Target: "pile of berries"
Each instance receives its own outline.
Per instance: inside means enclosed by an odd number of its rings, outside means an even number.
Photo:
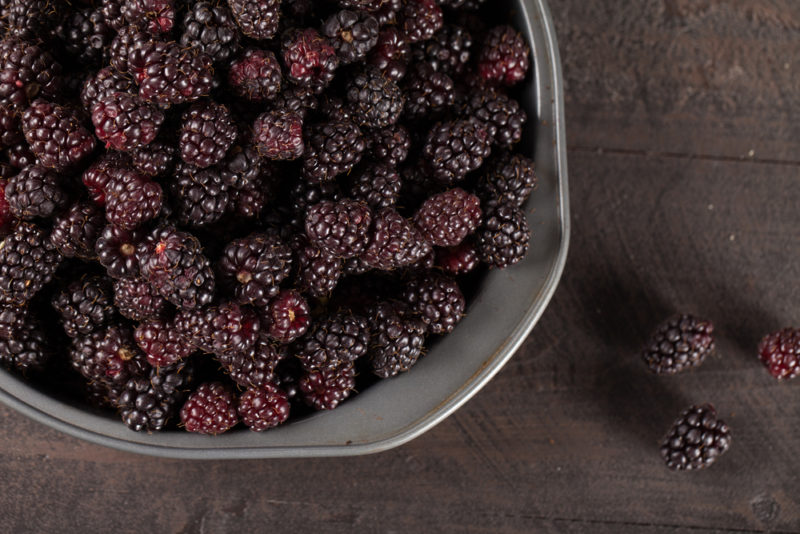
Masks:
[[[506,268],[525,257],[531,236],[523,207],[536,184],[533,160],[515,151],[527,120],[512,88],[530,76],[530,51],[521,34],[510,26],[485,26],[481,0],[325,0],[108,0],[57,2],[5,0],[0,3],[0,238],[0,363],[32,379],[71,385],[93,405],[114,409],[131,430],[151,432],[171,427],[217,435],[239,424],[261,432],[312,409],[329,410],[371,383],[409,370],[424,354],[427,339],[452,332],[466,311],[466,294],[489,268]]]

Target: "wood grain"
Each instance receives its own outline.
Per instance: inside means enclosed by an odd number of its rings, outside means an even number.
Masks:
[[[438,427],[401,448],[369,457],[281,461],[183,462],[132,455],[80,442],[0,407],[0,532],[157,532],[194,533],[269,532],[620,533],[800,532],[800,383],[777,383],[768,376],[754,355],[762,334],[798,322],[800,263],[799,205],[800,101],[798,51],[800,4],[793,0],[638,0],[622,4],[591,0],[551,0],[565,63],[570,151],[570,182],[573,230],[570,256],[562,283],[537,328],[509,364],[479,395]],[[674,311],[689,311],[713,319],[718,331],[718,355],[696,370],[676,378],[650,376],[636,354],[654,325]],[[713,402],[733,431],[733,448],[708,471],[673,474],[662,465],[657,442],[683,407],[696,402]]]

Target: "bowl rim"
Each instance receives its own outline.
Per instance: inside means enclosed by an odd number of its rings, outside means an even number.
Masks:
[[[566,139],[561,63],[554,26],[546,0],[521,0],[526,7],[522,14],[528,30],[534,27],[530,19],[538,17],[546,52],[538,57],[534,69],[537,80],[537,88],[547,85],[552,107],[554,166],[559,192],[557,209],[561,233],[558,252],[543,284],[539,297],[519,320],[516,327],[503,345],[497,349],[481,368],[437,406],[411,423],[386,436],[367,442],[342,445],[308,446],[277,446],[269,448],[269,454],[259,447],[216,448],[212,447],[194,448],[139,443],[102,434],[57,417],[37,407],[39,398],[48,396],[22,383],[18,378],[0,368],[0,402],[38,422],[77,438],[119,450],[153,456],[181,459],[251,459],[269,457],[300,457],[351,456],[378,453],[404,444],[424,433],[445,419],[470,399],[491,380],[515,353],[536,324],[553,296],[564,269],[569,246],[570,228]],[[547,60],[542,66],[541,59]]]

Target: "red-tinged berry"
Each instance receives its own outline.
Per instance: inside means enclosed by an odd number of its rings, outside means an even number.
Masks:
[[[92,108],[92,119],[97,137],[106,144],[106,148],[111,148],[121,151],[132,151],[143,147],[151,143],[157,136],[165,117],[163,112],[155,106],[145,101],[136,95],[128,93],[116,92],[98,100]]]
[[[297,290],[282,290],[277,296],[270,301],[262,316],[262,325],[270,337],[280,343],[290,343],[305,334],[311,321],[310,308],[307,301]]]
[[[694,470],[706,468],[713,464],[717,459],[729,449],[731,442],[730,428],[723,421],[718,419],[713,405],[707,404],[700,406],[692,406],[685,410],[675,422],[667,435],[663,439],[661,447],[661,454],[667,466],[673,470]]]
[[[39,227],[34,224],[24,222],[17,225],[12,233],[7,236],[0,244],[0,303],[7,304],[22,305],[28,301],[46,284],[50,282],[62,258],[50,241],[48,235]]]
[[[103,329],[95,330],[88,334],[74,338],[69,353],[72,366],[87,380],[120,385],[125,383],[130,377],[140,375],[146,368],[146,359],[134,341],[132,332],[128,327],[115,325],[111,325]]]
[[[134,332],[134,338],[137,344],[145,354],[149,364],[156,368],[171,366],[189,357],[196,350],[181,337],[174,327],[171,321],[161,318],[141,322]]]
[[[253,346],[258,338],[260,327],[258,318],[253,310],[228,301],[220,306],[210,306],[193,310],[182,310],[176,317],[174,323],[175,328],[187,343],[207,353],[222,355],[245,352]]]
[[[488,131],[484,125],[473,120],[457,120],[437,123],[428,134],[423,148],[422,161],[425,167],[433,178],[445,184],[450,184],[462,180],[470,172],[480,167],[491,151],[491,138]]]
[[[387,271],[410,266],[417,263],[431,252],[432,248],[430,244],[413,224],[403,217],[392,208],[385,208],[375,215],[370,233],[369,245],[360,258],[369,267]]]
[[[68,336],[72,338],[89,334],[110,324],[115,318],[116,314],[113,306],[111,287],[107,279],[96,276],[86,276],[72,282],[52,297],[51,305],[59,313],[61,325]]]
[[[248,49],[240,57],[233,61],[228,72],[228,83],[234,94],[249,101],[260,102],[274,99],[280,94],[282,86],[282,76],[279,63],[273,51],[258,49]]]
[[[144,236],[140,230],[127,230],[111,225],[105,225],[95,243],[95,251],[99,263],[105,267],[108,275],[114,279],[127,278],[135,278],[139,276],[139,269],[136,251]]]
[[[483,204],[489,206],[509,202],[520,208],[524,205],[537,183],[534,161],[520,154],[505,153],[496,159],[479,181],[476,187],[476,194],[480,197]]]
[[[657,374],[674,374],[699,365],[714,351],[715,346],[713,334],[713,326],[710,321],[699,319],[693,316],[685,314],[671,318],[659,326],[653,334],[642,352],[642,358],[651,370]]]
[[[223,433],[236,425],[239,421],[238,415],[236,411],[236,404],[235,397],[231,389],[218,382],[200,384],[195,392],[191,394],[181,408],[180,414],[183,427],[186,431],[203,434],[217,435]]]
[[[122,229],[132,230],[157,217],[161,211],[162,203],[162,191],[159,184],[146,178],[130,168],[112,168],[111,173],[111,179],[106,186],[105,190],[106,200],[106,218],[108,222]]]
[[[759,358],[773,377],[780,380],[792,378],[800,374],[800,330],[792,328],[787,328],[770,334],[761,339],[758,349]]]
[[[17,175],[10,178],[5,188],[5,198],[11,212],[15,217],[25,220],[32,220],[38,218],[49,218],[58,210],[66,205],[68,200],[59,176],[54,170],[37,165],[31,165]]]
[[[278,109],[259,115],[254,124],[254,146],[261,157],[274,160],[292,160],[302,156],[305,149],[303,138],[303,119],[298,113],[282,109]]]
[[[369,353],[369,366],[372,372],[382,378],[387,378],[409,370],[417,361],[422,354],[426,331],[426,326],[420,319],[405,317],[405,310],[401,305],[387,301],[382,301],[373,306],[368,315],[371,334]]]
[[[306,372],[300,379],[298,383],[300,393],[307,404],[317,410],[333,410],[344,400],[349,397],[355,386],[355,368],[350,364],[345,364],[334,368],[314,369]]]
[[[280,14],[280,0],[228,0],[228,4],[242,33],[251,38],[258,40],[264,40],[272,38],[276,33],[278,29]]]
[[[504,203],[496,206],[487,207],[483,223],[476,232],[475,242],[480,260],[491,267],[504,268],[517,263],[523,259],[527,253],[531,236],[526,216],[522,210],[510,203]]]
[[[407,38],[403,32],[395,26],[388,26],[381,29],[375,46],[370,52],[367,61],[370,65],[377,67],[387,78],[397,82],[405,76],[408,64],[411,54],[411,49]]]
[[[154,34],[169,33],[172,29],[174,25],[175,15],[175,0],[126,0],[121,6],[121,13],[128,23]]]
[[[429,40],[443,26],[443,13],[440,7],[436,4],[435,0],[407,0],[404,4],[403,8],[400,14],[401,22],[400,26],[410,42],[413,43]]]
[[[229,62],[239,47],[240,37],[237,25],[229,9],[220,1],[199,0],[190,4],[183,18],[183,32],[180,38],[180,44],[187,47],[194,47],[199,49],[210,57],[216,62],[222,64]]]
[[[21,120],[23,132],[28,143],[42,166],[58,170],[73,168],[89,156],[95,149],[95,138],[83,124],[77,114],[69,108],[40,99],[35,101],[23,112]]]
[[[303,162],[303,175],[305,179],[312,183],[331,180],[340,174],[349,172],[360,161],[365,148],[365,139],[359,127],[353,121],[331,121],[312,125],[307,134],[305,152]]]
[[[112,151],[107,152],[102,155],[90,165],[82,175],[82,181],[89,193],[90,198],[96,203],[100,205],[104,205],[106,201],[106,188],[119,168],[126,168],[129,164],[129,160],[127,156],[121,153]]]
[[[466,240],[454,247],[441,248],[437,248],[435,252],[435,265],[447,273],[453,275],[464,274],[470,272],[476,268],[480,261],[474,244],[470,240]]]
[[[254,431],[263,431],[279,425],[288,419],[290,411],[290,405],[286,393],[273,384],[266,384],[258,388],[251,388],[240,395],[237,411],[244,424]]]
[[[449,334],[463,317],[465,306],[465,299],[457,283],[450,277],[434,271],[429,271],[416,276],[407,283],[403,293],[403,300],[408,304],[410,313],[423,321],[427,326],[428,332],[434,334]]]
[[[343,64],[349,64],[362,60],[378,41],[379,24],[376,18],[365,12],[352,11],[344,9],[330,16],[323,24],[321,30],[324,35],[329,38],[332,45]]]
[[[266,306],[272,297],[278,296],[280,284],[291,274],[292,260],[292,251],[277,235],[268,233],[258,233],[233,241],[226,246],[219,261],[219,271],[232,288],[237,301],[243,304],[252,304],[258,306]]]
[[[289,80],[298,85],[312,89],[316,93],[320,93],[332,80],[339,64],[339,60],[335,50],[329,41],[312,28],[290,30],[283,36],[281,46],[283,60]]]
[[[216,288],[214,274],[209,260],[202,252],[202,248],[198,239],[171,226],[162,226],[152,231],[137,248],[136,255],[142,276],[159,291],[162,296],[179,308],[186,310],[198,309],[207,305],[212,301]]]
[[[164,315],[167,309],[167,303],[150,284],[143,280],[126,278],[116,280],[113,285],[114,293],[114,304],[119,312],[123,316],[135,321],[142,321]]]
[[[414,216],[414,222],[424,238],[432,244],[441,247],[451,247],[460,244],[465,238],[476,230],[481,221],[482,213],[479,198],[460,188],[455,188],[432,196],[425,201]]]
[[[490,30],[484,41],[478,60],[478,71],[481,78],[489,83],[499,83],[507,85],[513,85],[523,80],[528,72],[530,50],[523,36],[513,28],[509,26],[496,26]]]
[[[106,223],[103,212],[95,203],[88,201],[82,201],[74,204],[63,214],[55,219],[50,238],[59,253],[66,257],[75,257],[86,260],[96,259],[95,244]]]

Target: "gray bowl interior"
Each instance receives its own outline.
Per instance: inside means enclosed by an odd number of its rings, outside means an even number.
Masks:
[[[466,402],[502,367],[530,332],[553,294],[565,262],[569,234],[566,155],[560,63],[553,27],[545,0],[526,0],[514,3],[515,27],[523,29],[532,45],[534,73],[524,90],[523,103],[530,117],[524,143],[518,150],[535,155],[539,184],[526,208],[533,237],[528,257],[513,268],[489,273],[469,306],[467,315],[453,333],[436,343],[410,372],[374,385],[331,412],[319,413],[263,433],[242,430],[211,438],[177,431],[149,435],[131,432],[115,418],[87,412],[86,408],[57,400],[13,375],[0,370],[0,400],[38,421],[82,439],[128,451],[167,457],[202,459],[330,456],[372,453],[400,445],[428,430]]]

